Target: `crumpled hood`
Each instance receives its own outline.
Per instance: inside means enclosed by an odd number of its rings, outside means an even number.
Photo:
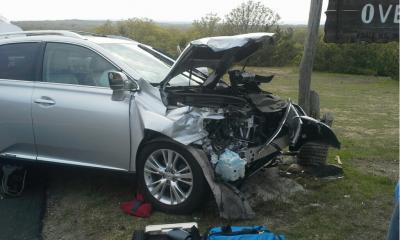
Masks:
[[[274,33],[251,33],[232,36],[221,36],[204,38],[192,41],[181,54],[171,68],[170,72],[169,72],[161,83],[161,89],[164,89],[168,82],[174,77],[193,68],[206,67],[213,69],[218,74],[223,75],[234,64],[248,57],[263,46],[264,42],[272,40]],[[216,82],[219,79],[215,79]]]

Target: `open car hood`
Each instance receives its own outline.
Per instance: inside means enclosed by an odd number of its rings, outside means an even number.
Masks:
[[[209,84],[219,80],[221,76],[225,74],[232,65],[245,59],[263,46],[264,42],[272,40],[274,33],[250,33],[241,35],[212,37],[204,38],[192,41],[184,50],[172,66],[170,71],[161,83],[161,89],[164,89],[170,80],[176,76],[191,69],[202,67],[206,67],[214,70],[214,77],[208,78],[205,83]]]

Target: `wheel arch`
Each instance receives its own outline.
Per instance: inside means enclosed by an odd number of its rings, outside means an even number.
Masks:
[[[144,145],[149,144],[153,142],[160,141],[168,141],[177,143],[173,139],[159,132],[149,129],[145,129],[144,132],[144,136],[139,145],[136,153],[134,166],[134,168],[136,172],[138,161],[139,163],[139,158]]]

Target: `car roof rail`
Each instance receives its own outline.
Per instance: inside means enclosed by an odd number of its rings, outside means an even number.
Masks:
[[[52,35],[69,37],[76,38],[83,38],[83,36],[77,33],[71,31],[63,30],[37,30],[33,31],[24,31],[14,32],[4,33],[0,33],[0,39],[5,39],[17,37],[30,36],[35,36]]]
[[[127,40],[131,41],[136,42],[135,40],[122,36],[116,35],[110,35],[100,34],[82,31],[78,31],[58,30],[35,30],[33,31],[22,31],[16,32],[0,33],[0,39],[6,39],[18,37],[37,36],[47,36],[51,35],[60,36],[70,37],[74,38],[85,39],[85,36],[100,37],[112,38],[117,39]]]
[[[83,31],[70,31],[72,32],[82,36],[86,36],[101,37],[106,37],[106,35],[102,34],[95,33]]]
[[[105,37],[117,39],[127,40],[131,41],[135,41],[136,43],[136,41],[130,38],[118,35],[105,35]]]
[[[100,37],[104,37],[116,39],[120,39],[125,40],[134,41],[133,39],[126,37],[118,35],[111,35],[95,33],[82,31],[71,31],[78,34],[79,34],[83,36],[87,36]]]

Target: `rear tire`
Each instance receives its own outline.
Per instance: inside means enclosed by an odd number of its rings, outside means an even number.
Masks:
[[[144,145],[139,155],[138,159],[137,170],[139,186],[146,200],[152,204],[158,210],[170,213],[183,214],[192,212],[199,207],[202,203],[206,201],[207,197],[208,186],[201,167],[191,153],[181,144],[166,140],[157,140]]]

